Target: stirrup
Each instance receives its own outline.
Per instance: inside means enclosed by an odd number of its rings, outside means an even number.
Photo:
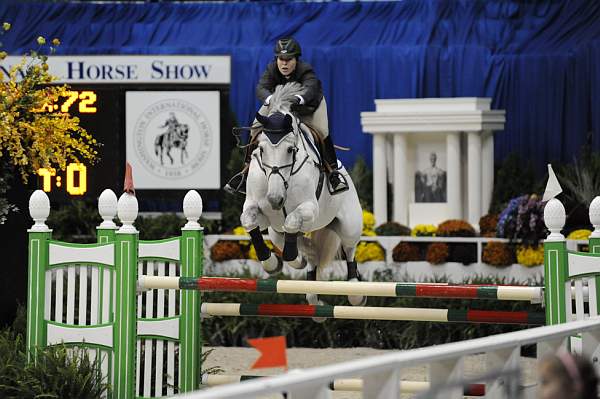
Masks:
[[[246,191],[244,189],[244,183],[246,182],[246,178],[245,169],[244,171],[239,172],[230,179],[224,187],[224,191],[230,194],[234,195],[239,194],[246,195]],[[234,181],[239,178],[239,183],[235,184]]]
[[[346,178],[339,170],[335,169],[330,172],[329,173],[327,177],[328,183],[328,190],[331,195],[336,195],[349,190],[349,186],[348,182]],[[332,187],[330,179],[333,174],[337,174],[340,181],[336,188]]]

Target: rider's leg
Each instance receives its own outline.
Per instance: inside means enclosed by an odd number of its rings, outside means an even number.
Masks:
[[[337,157],[333,143],[329,134],[327,111],[327,107],[325,99],[324,97],[318,107],[312,115],[305,116],[302,120],[314,128],[320,135],[323,140],[323,149],[322,154],[325,162],[329,167],[328,174],[328,178],[331,188],[331,193],[336,194],[348,190],[349,187],[347,181],[343,176],[339,170]]]
[[[256,147],[256,137],[260,129],[258,121],[255,119],[252,124],[252,126],[258,126],[250,129],[250,136],[249,143],[245,150],[244,166],[242,170],[232,177],[225,186],[224,190],[229,193],[234,194],[238,192],[245,194],[246,188],[246,181],[252,153]],[[264,105],[257,111],[262,115],[266,115],[267,111],[267,107]]]

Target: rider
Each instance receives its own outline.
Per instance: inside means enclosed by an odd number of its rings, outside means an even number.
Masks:
[[[276,43],[274,50],[275,60],[269,63],[257,86],[257,97],[264,103],[258,112],[262,115],[266,115],[271,96],[277,86],[292,82],[299,82],[305,90],[304,95],[296,95],[296,104],[292,104],[292,109],[300,118],[302,122],[311,127],[319,134],[323,142],[323,154],[324,161],[329,166],[328,177],[332,193],[336,194],[348,190],[348,183],[339,171],[337,158],[334,146],[329,133],[326,101],[323,95],[321,84],[311,65],[300,60],[301,48],[298,42],[293,37],[279,39]],[[234,176],[224,188],[228,191],[239,191],[245,184],[248,166],[250,162],[253,146],[247,147],[245,161],[246,165],[242,174]],[[258,129],[251,129],[251,142],[253,142]],[[237,178],[242,180],[234,186],[233,181]]]

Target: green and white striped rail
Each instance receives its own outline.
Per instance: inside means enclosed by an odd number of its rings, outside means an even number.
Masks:
[[[544,313],[509,311],[497,311],[462,309],[405,308],[345,306],[317,305],[262,304],[221,303],[202,303],[201,310],[203,316],[257,316],[280,317],[299,317],[349,319],[374,320],[430,321],[435,322],[463,322],[501,324],[514,324],[541,325],[545,324],[545,317]]]
[[[141,276],[139,282],[139,289],[174,289],[227,292],[251,292],[293,294],[350,295],[389,297],[414,297],[468,299],[488,299],[541,302],[543,295],[543,287],[487,285],[458,285],[422,283],[388,282],[313,281],[283,280],[268,279],[264,280],[234,278],[204,277],[200,278]]]

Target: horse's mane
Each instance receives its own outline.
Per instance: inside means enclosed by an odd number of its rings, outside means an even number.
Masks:
[[[291,82],[284,85],[280,85],[276,87],[269,104],[268,113],[269,114],[276,112],[289,113],[291,104],[295,101],[295,95],[304,95],[305,90],[301,84],[297,82]]]

